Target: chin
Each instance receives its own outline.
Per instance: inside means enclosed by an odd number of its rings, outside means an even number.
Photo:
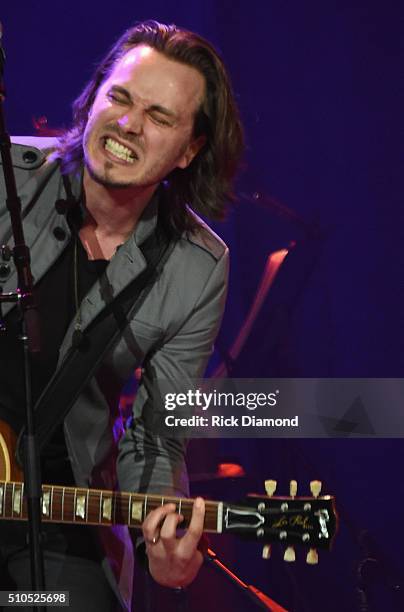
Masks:
[[[94,181],[103,186],[108,188],[117,189],[124,189],[130,187],[135,186],[132,180],[124,179],[114,178],[108,175],[107,171],[100,171],[94,168],[91,163],[85,160],[87,170],[90,176]]]

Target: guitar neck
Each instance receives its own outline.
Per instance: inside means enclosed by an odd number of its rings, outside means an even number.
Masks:
[[[148,513],[152,510],[166,503],[173,503],[176,507],[176,512],[184,516],[184,521],[180,526],[185,526],[189,524],[192,512],[193,500],[171,497],[91,489],[46,485],[42,485],[41,512],[42,521],[47,522],[94,525],[106,525],[123,524],[133,528],[139,528]],[[18,482],[0,482],[0,519],[11,520],[26,520],[28,515],[26,499],[24,495],[24,483]],[[208,532],[218,533],[222,532],[223,502],[205,502],[206,508],[204,530]]]
[[[229,533],[265,543],[275,542],[312,549],[316,547],[329,550],[337,528],[337,517],[333,496],[318,497],[318,492],[316,497],[282,497],[253,495],[248,497],[241,505],[212,501],[205,501],[204,531],[215,533]],[[193,500],[174,497],[71,487],[55,485],[42,485],[41,516],[43,522],[64,523],[100,526],[120,524],[133,528],[140,528],[147,514],[154,509],[169,502],[175,505],[175,511],[185,517],[179,527],[187,527],[191,520]],[[27,499],[24,493],[24,483],[20,481],[23,476],[11,459],[15,454],[15,435],[7,424],[0,420],[0,520],[28,520]]]

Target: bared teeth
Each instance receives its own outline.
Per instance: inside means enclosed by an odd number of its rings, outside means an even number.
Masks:
[[[127,147],[126,147],[115,140],[111,138],[107,138],[105,142],[105,149],[114,155],[118,158],[128,162],[133,163],[137,158],[133,152]]]

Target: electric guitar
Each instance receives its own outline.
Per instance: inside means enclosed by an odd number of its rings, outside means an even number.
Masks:
[[[205,501],[206,509],[204,531],[214,533],[231,533],[250,539],[258,540],[264,544],[263,557],[270,557],[270,544],[277,541],[288,546],[283,557],[287,561],[295,561],[294,546],[302,546],[308,549],[306,561],[312,565],[318,562],[317,548],[329,550],[337,529],[337,518],[334,498],[330,496],[320,496],[321,482],[311,481],[312,496],[297,497],[297,481],[290,482],[290,497],[274,496],[277,481],[269,480],[265,482],[266,496],[250,495],[241,505],[218,501]],[[193,500],[174,497],[51,485],[44,484],[42,488],[41,509],[41,521],[48,522],[103,526],[123,524],[131,528],[140,528],[143,521],[150,511],[166,503],[175,503],[177,512],[184,516],[183,526],[189,524],[192,512]],[[27,507],[21,471],[12,460],[15,452],[15,434],[7,424],[0,420],[0,520],[27,520]]]

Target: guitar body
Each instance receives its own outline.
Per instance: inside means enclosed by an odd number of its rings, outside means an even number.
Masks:
[[[0,421],[0,481],[11,481],[23,482],[23,474],[21,469],[17,466],[14,458],[16,449],[16,436],[14,432],[8,424],[1,420]]]

